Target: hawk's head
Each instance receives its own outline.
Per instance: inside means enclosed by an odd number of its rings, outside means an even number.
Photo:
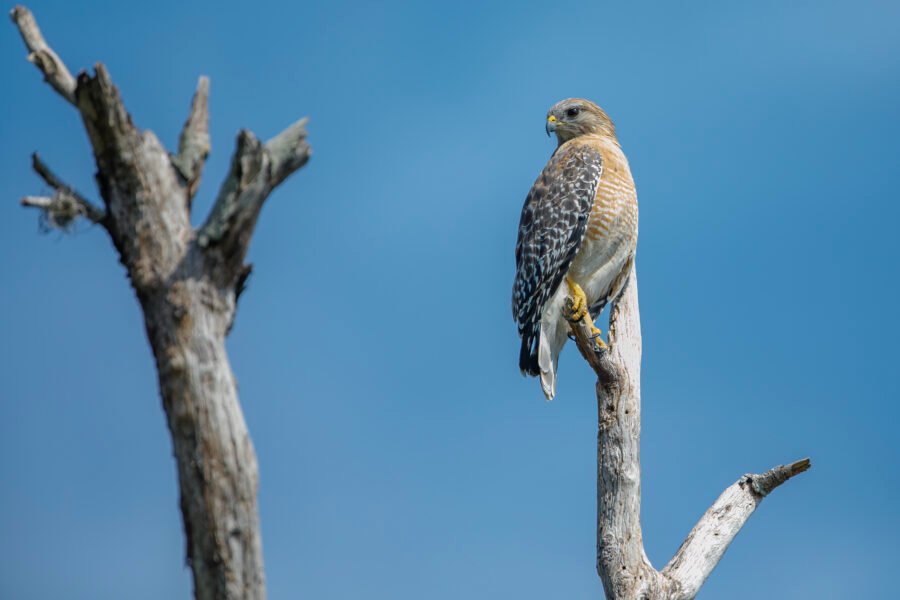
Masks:
[[[615,139],[615,128],[609,117],[599,106],[588,100],[577,98],[562,100],[554,105],[548,112],[546,122],[546,129],[548,136],[552,133],[556,133],[560,145],[571,139],[584,135],[591,134],[608,136]]]

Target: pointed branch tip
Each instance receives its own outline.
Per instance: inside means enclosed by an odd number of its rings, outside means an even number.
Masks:
[[[779,465],[762,474],[748,475],[746,478],[750,484],[754,492],[764,497],[788,480],[795,476],[808,470],[811,466],[811,462],[809,458],[805,458],[786,465]]]
[[[772,488],[776,487],[789,479],[810,469],[811,465],[811,462],[809,458],[805,458],[786,465],[781,465],[774,468],[764,475],[777,474],[778,481]]]
[[[192,100],[189,114],[180,134],[178,152],[172,159],[173,164],[184,179],[188,194],[189,204],[198,189],[203,167],[211,149],[211,144],[208,125],[209,119],[208,99],[209,91],[209,78],[201,75],[198,80],[197,87]]]
[[[759,505],[768,494],[787,480],[809,469],[811,465],[809,457],[784,465],[779,465],[762,474],[752,474],[743,476],[734,484],[727,488],[700,519],[662,573],[666,578],[675,583],[680,592],[679,598],[693,598],[699,590],[703,583],[716,566],[735,537]]]
[[[278,185],[289,176],[307,163],[312,154],[311,146],[306,142],[307,135],[306,126],[309,121],[308,116],[300,119],[271,139],[265,145],[267,150],[272,159],[272,180],[273,187]]]
[[[792,476],[799,474],[808,470],[811,466],[811,459],[808,457],[795,462],[790,465],[792,472]]]

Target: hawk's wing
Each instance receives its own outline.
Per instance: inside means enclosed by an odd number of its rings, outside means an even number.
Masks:
[[[561,283],[582,242],[602,172],[602,157],[599,151],[586,145],[564,145],[552,156],[526,198],[521,217],[516,252],[516,276],[513,288],[513,312],[522,341],[520,368],[523,372],[533,375],[539,374],[537,359],[541,315],[545,304]]]

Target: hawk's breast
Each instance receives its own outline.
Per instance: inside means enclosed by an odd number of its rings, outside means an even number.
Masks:
[[[598,146],[603,158],[603,169],[582,243],[569,271],[569,275],[583,287],[591,303],[609,294],[613,282],[619,274],[636,247],[638,217],[636,191],[627,160],[617,144],[600,139]]]

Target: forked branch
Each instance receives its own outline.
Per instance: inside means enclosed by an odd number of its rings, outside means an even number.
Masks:
[[[611,307],[608,348],[599,347],[592,337],[590,323],[585,319],[570,322],[578,349],[597,375],[598,427],[598,487],[597,568],[608,600],[689,600],[695,596],[736,535],[765,496],[781,484],[810,467],[809,458],[778,467],[759,475],[746,475],[724,492],[698,522],[667,567],[660,572],[653,568],[644,552],[640,519],[640,462],[639,457],[641,336],[636,273],[632,265],[630,274],[622,292]],[[571,303],[567,303],[567,312],[571,315]]]
[[[267,197],[273,189],[306,163],[311,155],[311,149],[306,140],[307,135],[305,126],[309,119],[302,118],[263,145],[252,132],[243,129],[239,134],[229,173],[219,193],[208,219],[197,235],[200,247],[219,245],[239,263],[243,259],[258,216]]]

